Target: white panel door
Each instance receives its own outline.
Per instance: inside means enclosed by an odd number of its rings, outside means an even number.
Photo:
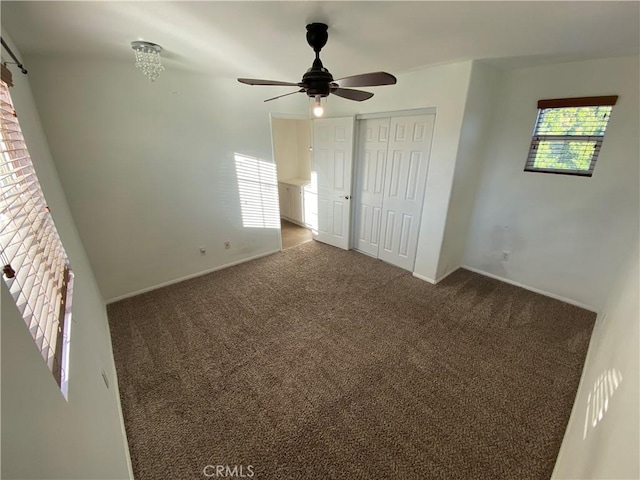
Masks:
[[[355,211],[354,232],[354,248],[370,255],[378,257],[383,198],[386,159],[389,139],[390,118],[363,120],[359,122],[358,141],[358,159],[355,176],[355,190],[353,201]]]
[[[352,174],[353,134],[354,120],[352,116],[344,118],[335,118],[317,119],[313,121],[314,129],[312,175],[312,182],[317,175],[318,207],[318,225],[317,232],[312,230],[314,239],[344,249],[349,249],[351,188]]]
[[[391,120],[385,179],[385,187],[382,211],[381,240],[378,257],[383,260],[413,272],[415,260],[422,208],[428,168],[430,151],[435,115],[420,115],[416,116],[395,117]]]

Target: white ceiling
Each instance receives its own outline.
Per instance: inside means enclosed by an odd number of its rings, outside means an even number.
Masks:
[[[316,2],[118,2],[1,1],[1,5],[2,23],[24,56],[44,55],[92,57],[100,61],[121,59],[131,61],[133,57],[129,44],[132,40],[145,40],[161,44],[165,49],[164,56],[167,67],[206,72],[225,77],[248,77],[298,81],[312,62],[313,54],[305,39],[305,25],[315,20],[329,24],[329,41],[322,53],[323,62],[336,78],[369,71],[385,70],[396,74],[427,66],[473,59],[489,59],[498,67],[507,68],[611,56],[638,54],[640,42],[640,2]]]

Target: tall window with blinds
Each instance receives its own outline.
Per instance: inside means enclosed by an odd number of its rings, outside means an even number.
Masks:
[[[602,96],[600,97],[589,97],[542,100],[538,102],[538,115],[524,171],[566,174],[591,177],[593,173],[613,107],[617,100],[618,96]]]
[[[0,129],[1,133],[0,152],[0,254],[3,270],[3,277],[38,350],[66,398],[68,385],[69,341],[73,275],[64,249],[35,172],[6,83],[0,81]]]

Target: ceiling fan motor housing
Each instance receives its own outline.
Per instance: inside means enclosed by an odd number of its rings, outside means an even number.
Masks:
[[[312,67],[303,75],[302,82],[306,90],[306,94],[311,97],[319,95],[324,98],[330,94],[333,80],[333,77],[329,71],[325,68],[324,68],[320,59],[316,59],[314,62]]]

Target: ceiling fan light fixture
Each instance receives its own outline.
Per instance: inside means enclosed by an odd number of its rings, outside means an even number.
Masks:
[[[135,65],[152,82],[156,80],[160,74],[165,69],[161,62],[160,54],[163,50],[161,46],[150,42],[142,41],[131,42],[131,47],[134,51],[135,55]]]
[[[324,109],[322,105],[321,100],[322,97],[320,95],[316,95],[315,99],[315,103],[313,109],[313,113],[315,117],[321,117],[324,113]]]

